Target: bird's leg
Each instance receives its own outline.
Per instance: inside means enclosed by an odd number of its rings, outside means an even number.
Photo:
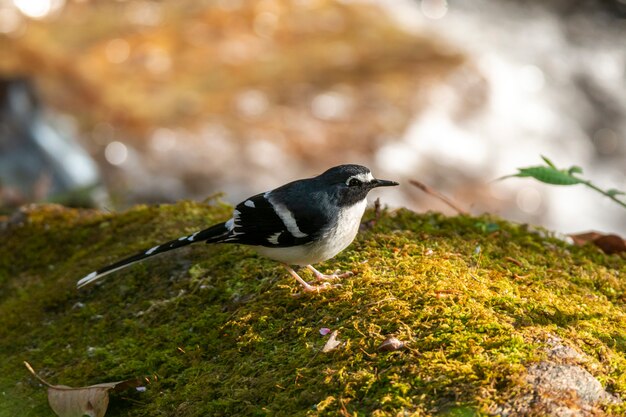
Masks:
[[[307,268],[311,271],[312,271],[318,281],[326,281],[335,280],[339,279],[346,278],[353,275],[353,273],[349,271],[344,273],[340,273],[340,272],[341,271],[337,270],[332,274],[328,275],[323,274],[317,270],[311,265],[307,265]]]
[[[311,285],[305,281],[288,265],[284,264],[284,266],[288,271],[303,287],[305,292],[318,292],[329,289],[336,286],[325,283],[322,285],[316,285],[318,286]]]

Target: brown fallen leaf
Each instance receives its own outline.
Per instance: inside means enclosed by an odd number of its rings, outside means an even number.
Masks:
[[[592,243],[598,247],[604,252],[608,254],[612,254],[626,252],[626,240],[619,236],[614,234],[605,234],[594,231],[589,232],[569,235],[577,246],[581,246],[588,243]]]
[[[335,349],[343,343],[339,340],[337,340],[338,330],[334,330],[331,334],[328,340],[323,348],[322,347],[322,352],[325,353],[329,352]]]
[[[383,351],[395,351],[403,348],[405,343],[395,337],[391,336],[386,339],[379,345],[378,350]]]
[[[597,246],[603,251],[608,254],[612,254],[626,252],[626,240],[625,240],[618,236],[613,234],[602,236],[596,239],[593,243]]]
[[[32,375],[48,388],[48,402],[53,411],[60,417],[81,417],[85,416],[96,417],[104,417],[108,406],[110,390],[120,390],[139,385],[139,381],[135,379],[92,385],[93,386],[75,388],[62,385],[52,385],[36,374],[34,370],[28,362],[23,362]]]
[[[598,232],[592,231],[583,233],[575,234],[571,234],[569,235],[572,239],[575,245],[580,246],[581,246],[587,243],[591,242],[601,236],[603,234]]]

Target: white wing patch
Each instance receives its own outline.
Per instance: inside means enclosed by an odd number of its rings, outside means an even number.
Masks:
[[[282,231],[274,234],[268,238],[267,239],[268,242],[275,245],[278,245],[279,243],[278,239],[282,233]]]
[[[240,211],[236,210],[234,210],[233,215],[234,216],[225,223],[225,227],[230,231],[232,231],[235,227],[239,226],[238,221],[239,223],[240,217]],[[236,232],[233,234],[242,234]]]
[[[273,207],[275,212],[279,217],[289,232],[295,237],[301,238],[309,235],[302,232],[299,228],[294,217],[292,212],[284,205],[278,202],[273,199],[270,192],[268,192],[263,195],[270,203]]]
[[[230,237],[224,240],[225,242],[230,241],[236,240],[235,236],[240,235],[245,233],[241,232],[237,232],[233,230],[237,227],[241,225],[239,224],[241,212],[238,210],[234,210],[233,215],[234,216],[225,223],[225,227],[228,229]]]
[[[191,235],[186,239],[189,241],[194,241],[195,237],[201,232],[198,232],[200,231],[196,232]]]
[[[238,232],[232,231],[235,228],[241,225],[239,224],[241,212],[237,210],[234,210],[233,215],[233,229],[231,229],[232,233],[233,236],[240,235],[238,234],[243,234],[243,232]]]
[[[255,208],[255,203],[251,200],[246,200],[244,203],[244,205],[251,208]]]

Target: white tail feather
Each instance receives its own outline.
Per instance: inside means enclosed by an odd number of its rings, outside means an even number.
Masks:
[[[97,271],[92,272],[81,279],[76,283],[78,289],[79,289],[111,273],[124,268],[137,262],[139,262],[135,261],[124,265],[117,268],[112,269],[102,273],[97,273]]]

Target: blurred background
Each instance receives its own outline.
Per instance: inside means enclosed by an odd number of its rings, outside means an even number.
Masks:
[[[607,198],[580,187],[552,187],[527,179],[494,180],[521,167],[540,164],[540,155],[548,155],[559,167],[582,166],[586,176],[602,187],[626,190],[626,0],[511,0],[360,0],[0,0],[0,212],[8,213],[21,204],[39,200],[122,209],[132,204],[170,202],[181,199],[201,200],[222,190],[230,203],[297,178],[311,176],[339,163],[367,164],[378,177],[402,181],[402,186],[371,195],[388,205],[453,213],[446,205],[406,183],[414,178],[444,193],[475,214],[491,212],[515,221],[544,225],[564,233],[593,229],[626,234],[626,212]]]

